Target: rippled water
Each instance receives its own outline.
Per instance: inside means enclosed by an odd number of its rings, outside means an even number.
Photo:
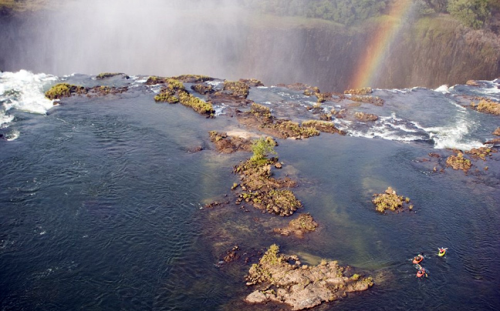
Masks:
[[[245,212],[233,206],[211,210],[200,208],[206,203],[225,194],[237,177],[231,173],[232,167],[249,154],[220,155],[211,149],[207,131],[239,128],[234,119],[223,114],[215,119],[206,119],[179,105],[157,104],[153,101],[154,92],[135,77],[129,81],[113,80],[109,83],[133,85],[126,94],[101,98],[73,98],[49,110],[46,115],[20,108],[6,92],[7,78],[3,76],[2,112],[6,119],[1,130],[5,137],[18,132],[17,139],[0,141],[0,304],[4,310],[66,310],[71,309],[124,310],[213,310],[241,308],[260,310],[263,306],[246,306],[240,302],[248,292],[242,279],[249,266],[218,266],[219,254],[234,242],[246,250],[262,250],[277,242],[285,253],[296,253],[312,265],[322,258],[335,259],[376,275],[377,285],[370,290],[318,308],[348,310],[494,310],[500,308],[500,249],[497,244],[500,233],[500,157],[496,154],[486,162],[474,161],[476,169],[467,174],[446,168],[445,173],[432,173],[432,164],[421,160],[431,152],[449,155],[450,151],[439,149],[441,143],[473,146],[490,138],[492,130],[500,125],[498,117],[480,114],[462,107],[453,92],[472,93],[476,90],[456,85],[446,94],[426,89],[402,90],[377,90],[376,94],[387,100],[383,108],[363,104],[357,109],[387,117],[375,125],[344,123],[348,136],[322,134],[318,137],[300,141],[280,140],[276,149],[285,166],[278,174],[287,174],[299,181],[300,187],[293,191],[320,225],[319,230],[303,239],[277,236],[268,231],[289,221],[254,211]],[[277,115],[300,119],[309,118],[303,107],[314,103],[299,93],[278,88],[252,88],[252,98],[271,107]],[[415,213],[379,215],[370,202],[372,193],[384,191],[389,186],[412,199]],[[410,258],[422,250],[426,254],[425,265],[429,272],[428,279],[417,279]],[[77,75],[66,79],[88,85],[98,85],[90,77]],[[495,98],[494,81],[480,93]],[[437,247],[448,247],[446,258],[436,257]],[[36,85],[43,89],[55,81],[53,76]],[[325,107],[334,107],[339,103],[325,103]],[[402,139],[413,134],[417,139]],[[202,152],[190,151],[202,146]]]

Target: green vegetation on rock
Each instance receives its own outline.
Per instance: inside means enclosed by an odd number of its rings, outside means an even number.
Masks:
[[[490,0],[450,0],[448,2],[447,9],[450,14],[455,17],[465,25],[472,28],[476,29],[480,29],[488,19],[491,13]],[[492,2],[496,0],[492,0]]]
[[[397,195],[396,191],[389,187],[383,192],[385,193],[375,194],[372,201],[375,205],[377,211],[383,213],[387,210],[394,211],[398,211],[403,209],[404,205],[409,203],[411,199],[398,195]],[[411,204],[408,208],[412,211],[413,207]]]
[[[258,162],[265,159],[269,155],[275,155],[277,154],[274,148],[276,144],[273,139],[261,137],[252,144],[252,150],[253,154],[249,161]]]
[[[480,112],[489,114],[500,115],[500,103],[495,102],[489,99],[481,99],[478,104],[472,103],[471,102],[471,107],[475,109]]]
[[[288,304],[294,310],[310,309],[324,302],[333,301],[345,296],[350,292],[363,291],[373,286],[373,278],[355,274],[350,277],[344,275],[346,269],[338,265],[338,261],[330,261],[324,260],[317,266],[302,265],[297,255],[288,256],[280,253],[280,247],[273,243],[257,263],[252,265],[246,277],[246,286],[257,286],[255,290],[244,299],[250,303],[265,303],[269,301]]]
[[[225,80],[223,89],[228,92],[232,94],[231,95],[240,97],[245,98],[248,96],[249,92],[249,87],[245,82],[239,81],[226,81]]]
[[[70,85],[72,84],[64,83],[60,83],[51,87],[45,94],[46,97],[53,100],[56,99],[60,99],[64,97],[69,97],[74,93],[79,94],[86,93],[86,89],[82,86]]]
[[[464,157],[464,155],[462,152],[458,152],[457,156],[452,155],[447,158],[446,162],[447,166],[451,166],[454,170],[462,170],[466,172],[471,168],[472,164],[470,160]]]
[[[99,80],[108,78],[120,75],[123,75],[123,73],[109,73],[105,72],[107,73],[101,73],[96,76],[97,77],[95,78]]]
[[[191,108],[198,113],[210,116],[213,116],[214,111],[212,104],[204,101],[190,94],[185,88],[182,82],[174,78],[168,78],[163,82],[167,84],[162,89],[159,94],[154,97],[156,102],[167,102],[171,104],[175,104],[179,102],[183,105]],[[156,81],[160,80],[155,77],[151,77],[147,80]]]

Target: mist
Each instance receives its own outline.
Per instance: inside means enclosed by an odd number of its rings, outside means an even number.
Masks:
[[[375,47],[380,41],[385,48],[377,59],[384,60],[369,86],[383,88],[400,88],[417,86],[437,87],[443,84],[462,83],[470,79],[491,79],[497,77],[500,67],[497,56],[498,45],[495,37],[489,39],[479,34],[473,34],[479,44],[460,39],[468,33],[458,24],[446,30],[446,35],[429,40],[425,35],[442,29],[428,22],[429,29],[421,31],[406,20],[397,40],[385,45],[383,40],[377,40],[381,34],[371,22],[353,29],[337,23],[319,19],[261,14],[244,6],[245,0],[86,0],[49,0],[52,4],[49,9],[0,18],[0,71],[16,71],[23,69],[62,76],[77,73],[94,75],[105,72],[118,72],[134,75],[174,76],[184,74],[200,74],[224,79],[257,78],[267,85],[286,84],[299,82],[319,87],[324,92],[335,91],[339,92],[354,87],[355,78],[369,69],[359,65],[373,53],[370,43]],[[436,17],[437,25],[450,25]],[[489,57],[487,51],[493,51]]]
[[[207,0],[201,1],[172,1],[150,0],[143,1],[125,0],[92,0],[90,1],[71,1],[54,11],[37,12],[27,20],[12,28],[6,38],[2,38],[2,59],[0,69],[7,70],[28,69],[33,71],[64,75],[73,73],[96,74],[103,72],[121,72],[129,74],[162,75],[166,76],[192,73],[227,78],[238,78],[242,49],[248,31],[247,22],[248,14],[234,1]]]

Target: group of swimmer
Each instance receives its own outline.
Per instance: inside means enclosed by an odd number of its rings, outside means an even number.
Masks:
[[[414,257],[412,262],[415,266],[417,270],[416,276],[419,278],[424,277],[428,277],[428,275],[426,269],[419,264],[424,260],[424,254],[423,252]],[[441,257],[445,256],[447,248],[444,248],[440,247],[442,248],[438,248],[438,256]]]

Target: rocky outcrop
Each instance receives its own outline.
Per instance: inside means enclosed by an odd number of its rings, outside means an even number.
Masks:
[[[236,204],[238,205],[244,202],[251,204],[256,208],[268,213],[283,216],[290,216],[298,209],[302,207],[302,203],[298,200],[290,189],[296,185],[296,182],[287,177],[282,179],[276,179],[272,177],[271,170],[271,165],[277,163],[276,159],[265,159],[253,160],[251,159],[241,163],[234,168],[234,172],[240,175],[241,182],[239,186]],[[233,189],[238,188],[237,184]]]
[[[500,103],[498,103],[492,100],[484,98],[480,100],[477,104],[473,102],[471,103],[471,107],[476,110],[480,112],[489,114],[500,115]]]
[[[349,270],[338,265],[338,262],[324,260],[317,266],[302,265],[296,255],[287,256],[279,252],[279,247],[273,243],[262,257],[258,263],[252,265],[246,277],[246,285],[258,288],[245,298],[246,303],[259,304],[271,301],[287,304],[294,310],[302,310],[317,306],[324,302],[330,302],[345,297],[348,293],[368,290],[373,284],[372,277],[363,277],[358,274],[347,275]]]
[[[249,152],[252,151],[252,141],[248,139],[236,136],[228,136],[227,133],[220,133],[216,131],[210,131],[209,133],[210,139],[220,153],[224,153],[226,154],[233,153],[239,151],[245,151]]]
[[[383,213],[387,210],[398,212],[403,210],[406,205],[410,211],[413,209],[413,205],[409,205],[410,200],[407,196],[406,198],[397,194],[395,190],[388,186],[384,193],[374,194],[374,198],[373,198],[372,202],[376,207],[376,211]]]
[[[446,164],[451,167],[455,170],[463,170],[464,172],[468,172],[468,171],[472,166],[470,159],[465,158],[463,153],[462,152],[458,152],[456,156],[454,155],[449,156],[446,160]]]
[[[285,139],[288,138],[299,139],[308,138],[313,136],[317,136],[321,133],[317,129],[311,126],[302,126],[296,122],[290,121],[291,120],[278,119],[272,116],[270,109],[262,105],[253,103],[249,111],[238,114],[238,121],[242,124],[255,129],[272,136]]]
[[[357,120],[363,122],[371,122],[379,120],[377,115],[361,112],[355,112],[355,114],[354,115]]]
[[[185,106],[189,107],[198,113],[204,115],[208,117],[212,117],[214,113],[214,110],[211,103],[202,100],[190,94],[185,88],[182,82],[175,78],[168,78],[164,79],[155,77],[153,78],[150,77],[146,83],[151,80],[151,83],[158,83],[165,84],[160,93],[155,96],[154,99],[157,102],[166,102],[172,104],[180,103]]]
[[[104,86],[86,87],[64,83],[60,83],[51,87],[45,94],[46,97],[53,100],[59,100],[66,97],[70,97],[76,95],[85,95],[90,97],[99,96],[103,96],[111,94],[119,94],[127,91],[129,87],[116,87]]]

